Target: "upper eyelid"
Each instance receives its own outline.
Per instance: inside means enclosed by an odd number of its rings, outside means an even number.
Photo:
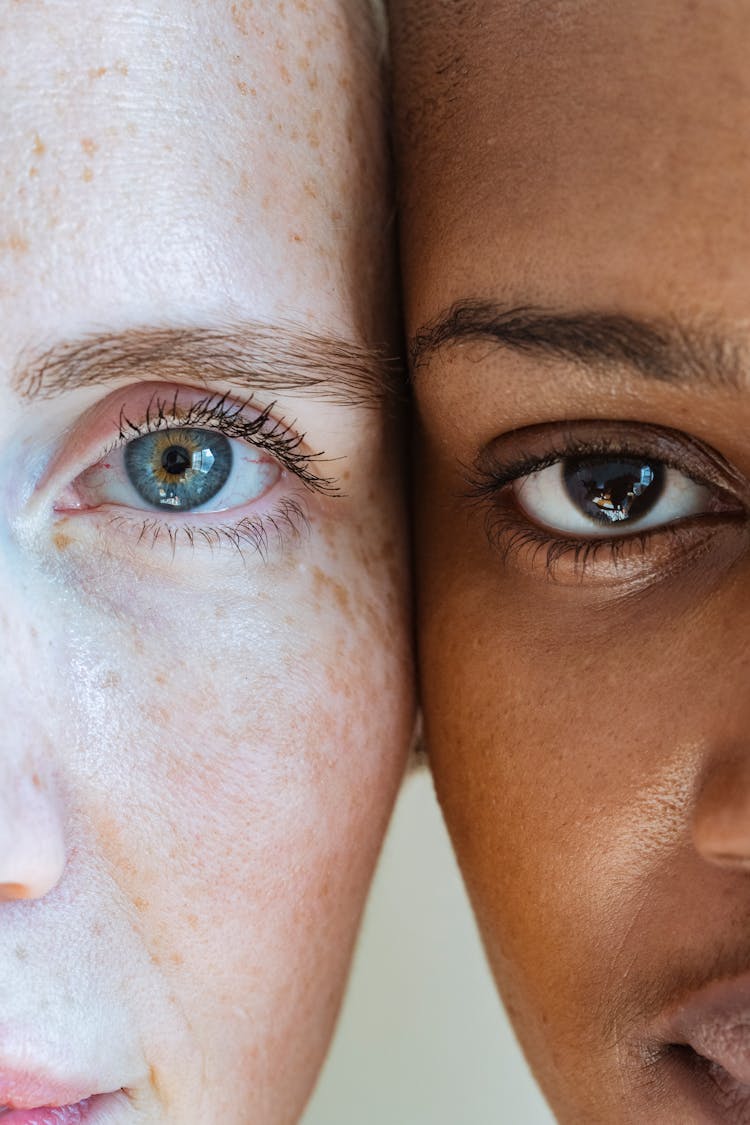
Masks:
[[[571,456],[602,456],[622,454],[648,457],[681,472],[698,483],[741,494],[750,502],[750,485],[744,475],[708,444],[681,431],[639,422],[582,419],[527,427],[500,437],[481,450],[469,472],[470,493],[475,487],[484,492],[493,481],[495,489]],[[511,441],[522,441],[527,434],[529,443],[513,457],[503,458],[497,456],[498,447]],[[533,453],[530,446],[535,439],[545,439],[548,434],[550,439],[544,452]],[[594,440],[586,440],[581,435],[587,431],[597,435]]]
[[[82,472],[94,465],[114,449],[155,428],[184,425],[192,409],[203,406],[190,424],[198,428],[222,429],[218,414],[225,403],[227,416],[234,419],[227,436],[254,444],[279,460],[283,468],[294,474],[313,491],[333,495],[339,494],[335,478],[317,474],[310,466],[326,460],[323,452],[304,448],[305,434],[296,430],[280,416],[272,415],[277,403],[256,404],[250,399],[241,400],[223,392],[209,392],[192,384],[171,384],[152,383],[131,385],[110,393],[86,410],[62,435],[36,489],[43,492],[65,462],[71,441],[77,440],[81,450],[75,454],[76,467],[64,470],[68,482],[72,482]],[[150,406],[152,426],[146,424]],[[254,415],[243,422],[248,411]]]

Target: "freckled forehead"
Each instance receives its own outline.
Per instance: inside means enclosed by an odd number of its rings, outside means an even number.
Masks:
[[[323,293],[341,286],[339,275],[350,266],[351,242],[363,239],[361,215],[369,200],[377,210],[383,194],[377,51],[363,11],[332,0],[281,4],[205,2],[47,4],[28,1],[7,6],[0,20],[0,129],[4,138],[0,182],[5,205],[0,223],[0,298],[23,282],[47,293],[43,300],[61,301],[65,284],[80,291],[93,278],[92,290],[139,288],[148,303],[167,274],[178,301],[199,290],[218,292],[241,285],[237,300],[260,300],[264,291],[283,288],[291,306],[315,285]]]

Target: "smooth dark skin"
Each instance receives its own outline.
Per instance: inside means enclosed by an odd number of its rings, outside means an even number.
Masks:
[[[660,1029],[664,1012],[704,983],[750,971],[750,804],[748,654],[750,627],[750,390],[750,131],[750,3],[630,0],[626,3],[433,3],[399,0],[391,7],[407,329],[412,339],[458,301],[478,301],[564,318],[616,318],[674,329],[675,340],[650,365],[638,354],[498,344],[482,333],[432,348],[424,334],[413,378],[419,425],[418,533],[419,634],[426,739],[440,799],[499,987],[533,1069],[561,1123],[736,1121],[737,1117],[701,1117],[672,1072]],[[677,431],[679,450],[715,450],[729,506],[625,549],[617,564],[604,549],[580,566],[569,553],[547,568],[548,547],[527,543],[509,551],[507,536],[486,534],[494,501],[467,499],[467,472],[499,437],[524,426],[544,426],[557,442],[580,420],[609,421],[628,433]]]

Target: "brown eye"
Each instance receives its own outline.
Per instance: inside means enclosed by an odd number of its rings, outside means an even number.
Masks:
[[[563,479],[569,498],[581,513],[606,526],[625,523],[632,525],[637,523],[652,511],[663,493],[666,475],[665,467],[659,463],[636,459],[613,459],[598,458],[567,459],[561,463]]]
[[[518,506],[531,521],[561,535],[585,538],[621,536],[657,527],[716,509],[716,501],[713,489],[698,483],[679,471],[657,461],[619,456],[562,459],[545,468],[517,479],[512,486]]]

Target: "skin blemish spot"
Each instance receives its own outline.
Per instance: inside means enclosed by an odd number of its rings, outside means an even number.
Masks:
[[[236,84],[239,91],[242,96],[247,96],[249,92],[249,88],[246,82],[239,80],[237,80]]]
[[[46,148],[38,133],[35,133],[34,138],[33,151],[35,156],[40,157],[44,155]]]
[[[53,537],[53,544],[57,549],[62,551],[67,549],[70,545],[72,541],[70,536],[61,531],[57,531]]]
[[[20,945],[16,947],[15,952],[16,957],[19,961],[24,962],[28,960],[28,952],[26,948]]]
[[[13,233],[4,242],[0,242],[0,251],[6,250],[14,255],[19,256],[27,253],[29,248],[28,240],[19,234]]]
[[[249,31],[246,12],[242,10],[244,6],[237,4],[233,4],[231,8],[231,18],[237,30],[244,36],[248,35]]]
[[[106,75],[108,68],[105,66],[101,66],[96,68],[90,68],[88,72],[88,76],[91,81],[94,81],[99,79]]]
[[[93,156],[97,150],[98,146],[92,138],[88,137],[85,137],[80,140],[81,147],[84,153],[89,156]]]

